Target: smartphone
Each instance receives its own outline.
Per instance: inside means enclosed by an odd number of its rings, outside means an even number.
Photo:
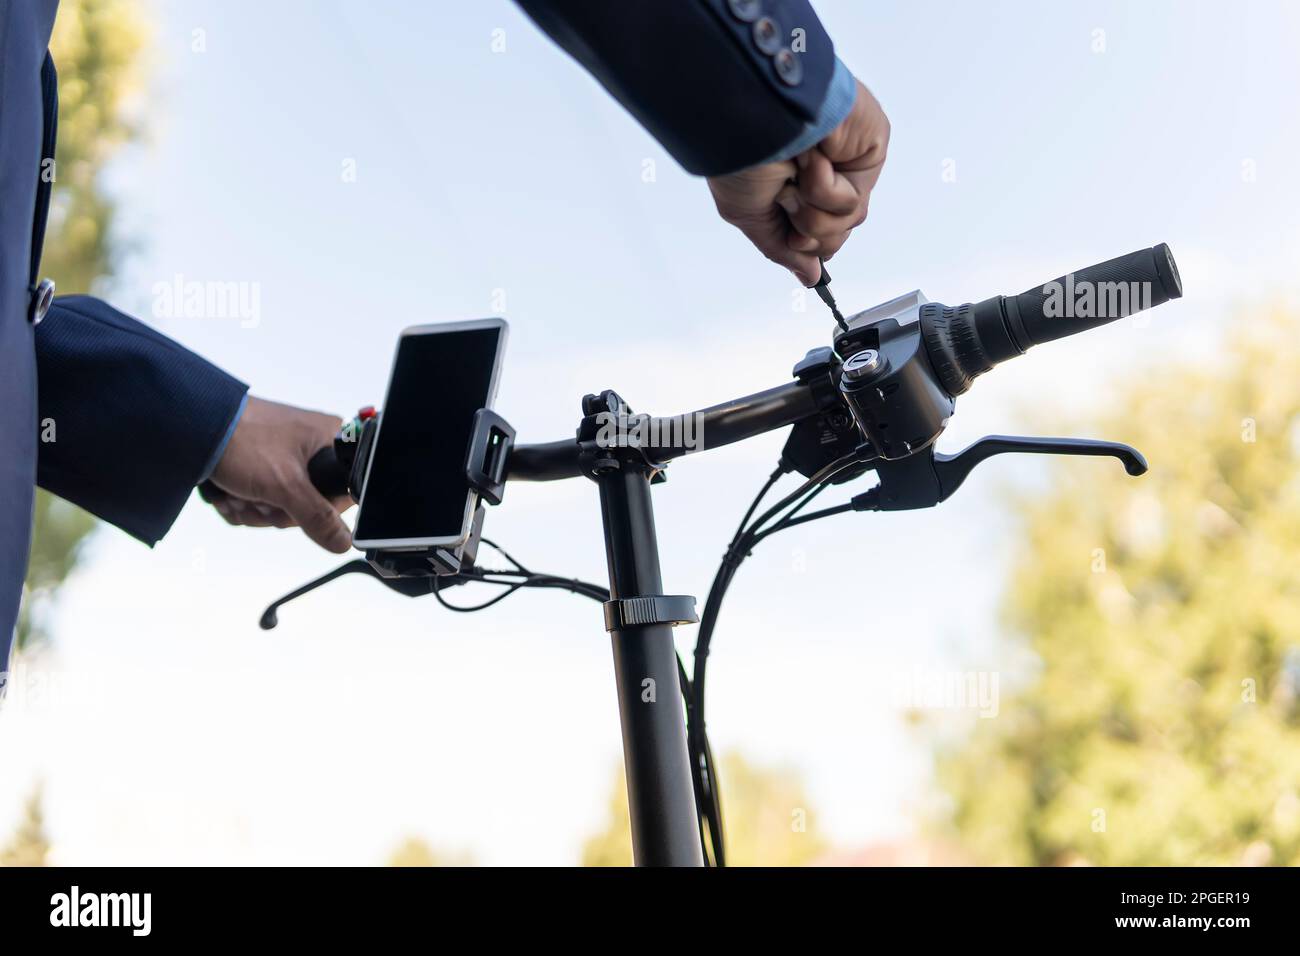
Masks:
[[[402,331],[364,478],[352,545],[359,549],[413,550],[434,547],[456,548],[467,540],[478,496],[469,486],[465,469],[474,416],[480,408],[490,408],[495,398],[508,328],[504,319],[491,319],[413,326]]]

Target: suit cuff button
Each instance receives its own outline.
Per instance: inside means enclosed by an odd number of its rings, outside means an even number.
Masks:
[[[776,53],[773,59],[774,66],[778,76],[786,85],[793,87],[799,85],[803,77],[803,68],[799,57],[790,48],[783,48]]]
[[[755,21],[760,16],[762,9],[761,0],[728,0],[728,5],[732,15],[742,22],[749,23]]]
[[[782,46],[781,28],[773,18],[765,16],[755,22],[753,26],[753,38],[755,44],[761,52],[770,56],[776,53]]]

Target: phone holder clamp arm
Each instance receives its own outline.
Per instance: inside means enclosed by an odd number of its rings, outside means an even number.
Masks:
[[[500,415],[490,409],[482,408],[475,414],[465,467],[468,484],[490,505],[499,505],[503,497],[506,481],[508,458],[514,444],[516,432]]]

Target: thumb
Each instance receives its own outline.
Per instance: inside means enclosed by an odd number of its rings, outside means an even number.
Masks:
[[[331,502],[318,492],[303,472],[294,478],[286,490],[287,498],[281,506],[312,541],[327,550],[337,554],[345,553],[351,545],[351,535],[346,525],[339,516]]]

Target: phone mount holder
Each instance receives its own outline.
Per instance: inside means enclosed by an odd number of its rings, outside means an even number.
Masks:
[[[502,501],[510,452],[515,444],[515,429],[498,414],[488,409],[479,409],[474,417],[464,465],[468,484],[479,496],[466,540],[456,548],[368,549],[363,559],[353,559],[281,597],[266,608],[259,622],[263,631],[277,627],[279,607],[345,575],[358,574],[374,578],[393,590],[410,597],[419,597],[483,578],[484,572],[475,565],[487,505],[498,505]],[[365,407],[338,431],[332,448],[324,448],[308,463],[314,486],[330,497],[346,494],[359,503],[381,416],[373,407]]]
[[[462,574],[474,565],[482,532],[486,505],[499,505],[503,498],[508,457],[515,441],[515,429],[495,411],[484,408],[475,413],[465,459],[464,468],[468,485],[478,496],[469,533],[465,541],[455,548],[435,547],[404,549],[370,549],[365,552],[365,559],[380,578],[422,578]],[[360,501],[381,415],[372,408],[365,408],[339,431],[334,443],[333,456],[347,473],[347,490],[354,501]]]

